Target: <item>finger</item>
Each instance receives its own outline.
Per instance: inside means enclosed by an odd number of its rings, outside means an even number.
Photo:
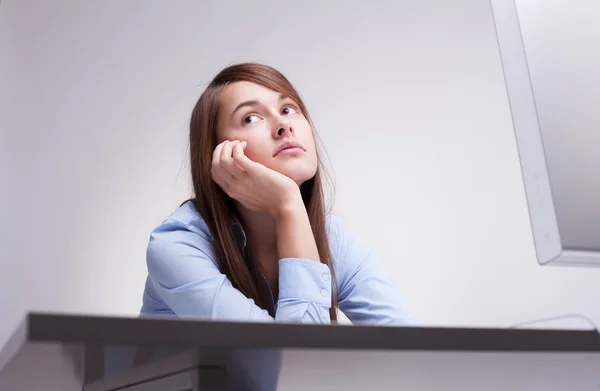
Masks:
[[[257,163],[248,158],[243,151],[246,148],[247,144],[246,144],[241,147],[242,151],[235,154],[234,153],[233,159],[236,164],[244,171],[250,173],[254,172],[256,170],[257,164]]]
[[[233,152],[234,148],[240,144],[240,141],[236,140],[231,142],[224,146],[221,155],[220,165],[232,176],[237,179],[241,178],[244,172],[234,161],[233,156]]]
[[[233,148],[232,161],[239,173],[235,176],[238,177],[247,173],[246,172],[245,170],[237,164],[237,162],[244,157],[244,150],[247,144],[246,142],[242,142],[238,144],[236,144]]]
[[[215,182],[227,193],[231,185],[231,181],[236,180],[222,167],[221,160],[222,151],[225,145],[229,141],[225,141],[217,146],[214,151],[213,156],[211,171],[212,177]]]
[[[220,160],[221,162],[229,156],[231,156],[231,141],[225,141],[221,150],[220,156]]]
[[[217,170],[213,169],[211,172],[212,178],[215,183],[224,191],[228,193],[230,186],[231,181],[233,181],[233,178],[232,178],[228,180],[224,178],[223,179],[223,174],[218,172]]]
[[[211,172],[211,176],[214,181],[223,191],[229,195],[234,186],[236,179],[230,174],[221,166],[213,166]]]
[[[238,143],[239,143],[238,139],[233,141],[227,141],[223,143],[223,145],[220,156],[220,162],[222,166],[224,162],[225,162],[232,159],[232,147]]]
[[[219,164],[222,151],[225,142],[218,144],[213,153],[212,165],[214,166],[218,166]]]

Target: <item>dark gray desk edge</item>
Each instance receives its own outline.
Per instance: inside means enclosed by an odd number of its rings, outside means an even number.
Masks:
[[[600,334],[594,330],[543,330],[521,329],[413,327],[304,325],[297,324],[220,322],[196,320],[176,320],[172,318],[131,318],[127,317],[51,314],[37,312],[28,314],[25,323],[27,341],[114,345],[169,345],[189,347],[242,348],[277,348],[398,350],[510,351],[560,351],[565,352],[588,351],[600,351]]]
[[[4,369],[7,365],[18,353],[27,342],[28,340],[28,319],[22,320],[17,329],[13,333],[5,344],[5,345],[0,348],[0,375]]]

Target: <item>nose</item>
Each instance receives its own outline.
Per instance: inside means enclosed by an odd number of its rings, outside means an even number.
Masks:
[[[281,123],[276,127],[277,131],[277,137],[281,137],[284,136],[289,133],[292,134],[294,133],[294,129],[288,121],[281,121]]]

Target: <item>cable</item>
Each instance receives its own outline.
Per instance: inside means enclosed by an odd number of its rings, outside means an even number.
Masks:
[[[581,314],[576,313],[572,314],[567,314],[551,317],[521,322],[509,327],[509,329],[512,329],[541,322],[573,318],[577,318],[585,320],[595,331],[600,333],[598,326],[589,318]]]

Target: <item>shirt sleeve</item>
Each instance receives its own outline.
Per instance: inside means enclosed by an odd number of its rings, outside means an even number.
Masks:
[[[233,286],[230,281],[218,268],[212,242],[207,235],[189,230],[183,223],[174,220],[165,222],[151,233],[146,255],[149,278],[156,292],[177,316],[234,321],[317,323],[330,323],[329,310],[331,303],[330,295],[331,283],[330,278],[322,277],[330,274],[328,266],[316,261],[292,258],[280,259],[279,294],[275,318]]]
[[[421,325],[420,321],[408,307],[402,297],[396,285],[384,269],[379,259],[364,242],[351,231],[345,228],[340,220],[336,217],[331,217],[335,228],[334,234],[336,242],[337,255],[335,260],[336,270],[340,270],[339,297],[338,308],[354,323],[363,323],[383,325],[399,325],[412,326]]]

